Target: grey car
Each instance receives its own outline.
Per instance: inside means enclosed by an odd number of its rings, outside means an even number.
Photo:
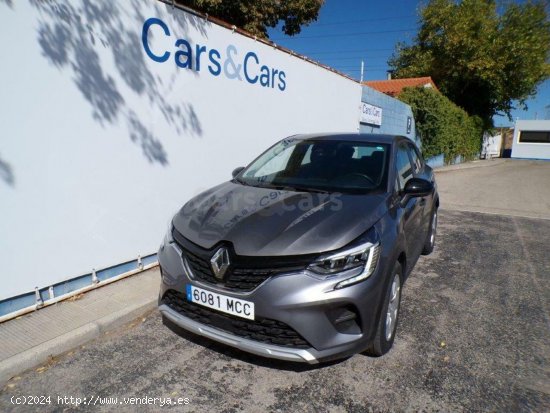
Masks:
[[[275,144],[245,168],[235,169],[232,180],[211,188],[187,202],[173,218],[158,254],[162,277],[159,299],[159,309],[165,321],[194,333],[257,355],[291,361],[315,363],[346,357],[359,352],[380,356],[389,351],[395,338],[403,284],[421,254],[428,254],[434,249],[439,201],[433,170],[425,163],[415,143],[404,137],[369,134],[318,134],[292,136]]]

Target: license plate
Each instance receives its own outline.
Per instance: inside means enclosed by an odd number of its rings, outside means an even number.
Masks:
[[[186,285],[187,299],[189,301],[213,309],[247,319],[254,320],[254,303],[205,290],[191,285]]]

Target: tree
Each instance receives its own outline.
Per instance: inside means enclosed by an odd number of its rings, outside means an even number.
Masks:
[[[276,27],[279,21],[283,21],[282,30],[288,35],[294,35],[300,33],[302,25],[306,25],[316,20],[320,9],[325,0],[243,0],[239,1],[231,0],[178,0],[179,3],[215,17],[222,19],[259,37],[268,38],[267,27]]]
[[[472,159],[481,151],[482,131],[481,119],[475,116],[469,116],[466,112],[440,93],[431,88],[416,87],[414,88],[406,88],[397,96],[400,100],[411,106],[414,116],[417,130],[422,138],[422,151],[425,157],[429,158],[444,153],[446,163],[452,162],[458,155],[466,159]]]
[[[536,94],[537,86],[550,77],[550,25],[544,0],[528,1],[522,4],[509,4],[500,8],[494,0],[430,0],[420,13],[420,29],[412,45],[398,44],[396,51],[388,63],[395,71],[396,77],[431,76],[443,94],[472,115],[480,116],[486,129],[492,125],[492,115],[503,113],[509,116],[516,100],[524,108],[526,99]]]

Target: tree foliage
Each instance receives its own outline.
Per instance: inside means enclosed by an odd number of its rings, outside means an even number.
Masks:
[[[405,88],[399,95],[399,99],[411,106],[414,116],[417,130],[420,134],[422,139],[422,150],[425,157],[429,158],[444,153],[447,164],[459,156],[472,160],[480,152],[482,139],[482,122],[480,118],[475,116],[469,116],[466,112],[440,93],[431,88],[415,87],[417,88]]]
[[[282,30],[288,35],[300,34],[301,26],[317,20],[318,13],[325,0],[291,0],[287,1],[275,0],[178,0],[179,3],[233,24],[259,37],[267,38],[267,28],[276,26],[281,20],[283,23]]]
[[[389,64],[395,71],[396,77],[431,76],[442,92],[454,102],[471,114],[482,118],[486,127],[491,126],[493,114],[502,113],[509,115],[516,100],[523,108],[527,99],[536,94],[537,85],[550,77],[550,25],[544,0],[528,1],[522,4],[509,4],[500,8],[494,0],[429,0],[428,4],[421,10],[420,29],[412,45],[399,44]]]

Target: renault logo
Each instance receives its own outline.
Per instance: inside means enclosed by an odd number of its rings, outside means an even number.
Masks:
[[[218,249],[211,259],[210,261],[212,270],[213,270],[215,276],[218,280],[222,280],[224,275],[230,264],[229,254],[226,248],[222,247],[222,248]]]

